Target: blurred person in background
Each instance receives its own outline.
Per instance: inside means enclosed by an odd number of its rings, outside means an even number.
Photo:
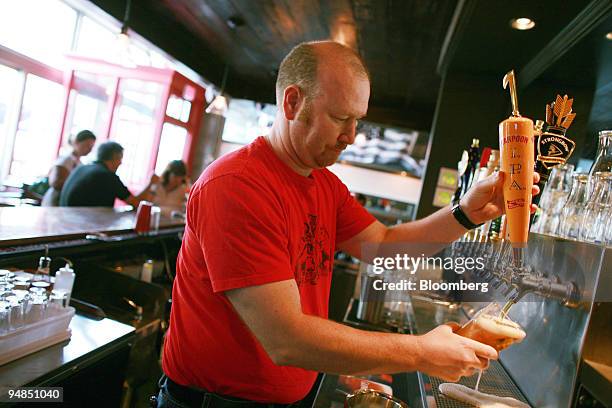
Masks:
[[[73,148],[71,153],[58,157],[48,174],[49,189],[45,193],[41,203],[42,206],[59,206],[60,193],[66,180],[74,169],[81,164],[80,158],[89,154],[93,149],[96,139],[95,134],[89,130],[82,130],[76,134],[73,139],[68,142]]]
[[[116,197],[136,208],[142,200],[150,196],[152,186],[160,181],[159,177],[153,174],[146,188],[139,195],[133,195],[116,174],[118,169],[122,163],[124,148],[118,143],[110,141],[99,145],[97,152],[97,160],[93,163],[81,166],[72,172],[64,184],[60,197],[60,206],[85,207],[113,207]]]
[[[152,202],[161,208],[162,212],[167,213],[174,211],[185,212],[186,196],[190,187],[190,183],[187,174],[186,164],[181,160],[174,160],[169,162],[162,174],[160,182],[153,186],[152,190],[153,194]]]

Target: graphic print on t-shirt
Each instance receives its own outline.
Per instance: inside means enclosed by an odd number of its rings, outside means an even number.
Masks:
[[[317,225],[317,215],[309,214],[307,222],[304,222],[304,234],[301,240],[303,243],[303,247],[299,254],[295,274],[296,281],[299,287],[303,283],[316,284],[320,276],[327,274],[329,270],[330,254],[328,253],[329,243],[329,235],[326,229]]]

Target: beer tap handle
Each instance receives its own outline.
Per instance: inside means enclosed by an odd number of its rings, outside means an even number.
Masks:
[[[503,87],[505,90],[508,86],[510,92],[512,107],[512,116],[517,117],[521,116],[518,109],[518,100],[517,96],[515,74],[513,69],[504,76],[503,81]]]

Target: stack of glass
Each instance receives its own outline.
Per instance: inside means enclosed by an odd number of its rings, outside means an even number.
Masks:
[[[37,280],[32,280],[32,276],[28,274],[16,274],[7,270],[0,270],[0,336],[25,326],[40,321],[57,314],[67,307],[67,297],[65,292],[52,290],[52,285],[48,282]]]
[[[612,176],[612,130],[599,131],[598,148],[595,160],[588,174],[572,174],[573,166],[569,165],[558,166],[553,169],[550,179],[542,193],[542,198],[540,203],[541,215],[532,228],[532,231],[550,235],[556,235],[568,239],[607,245],[612,244]]]
[[[596,172],[593,183],[594,187],[593,191],[587,204],[581,220],[579,239],[586,242],[600,243],[606,245],[612,243],[609,238],[612,234],[610,230],[611,226],[612,210],[612,172]]]
[[[562,164],[553,168],[548,182],[544,189],[540,203],[541,214],[531,229],[534,232],[550,235],[556,235],[561,218],[561,213],[569,197],[572,186],[572,178],[574,167],[572,164]]]
[[[560,222],[557,233],[561,237],[573,240],[579,240],[580,229],[583,216],[586,210],[586,206],[588,202],[588,186],[590,178],[587,174],[574,174],[572,177],[572,188],[568,199],[562,210],[561,217],[562,222]]]

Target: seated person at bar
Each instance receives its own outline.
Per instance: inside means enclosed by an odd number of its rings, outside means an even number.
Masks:
[[[177,262],[170,324],[164,345],[161,389],[157,399],[158,407],[182,406],[233,407],[297,403],[309,393],[319,372],[346,374],[369,374],[419,371],[451,381],[471,375],[497,357],[496,349],[454,333],[458,326],[441,325],[422,335],[393,334],[360,330],[327,320],[334,251],[339,249],[360,259],[364,243],[449,243],[462,236],[469,227],[500,216],[503,211],[503,174],[499,173],[479,182],[463,198],[454,213],[449,205],[424,219],[390,227],[383,226],[356,201],[342,182],[326,167],[335,163],[343,149],[355,141],[356,122],[367,114],[370,91],[369,74],[360,57],[351,49],[337,43],[326,41],[300,44],[287,55],[280,66],[276,84],[277,114],[269,135],[257,138],[254,142],[213,162],[193,186],[188,200],[185,233]]]
[[[116,197],[137,208],[140,201],[146,199],[150,194],[151,186],[159,181],[159,177],[153,174],[147,187],[138,195],[133,196],[115,173],[122,163],[123,153],[123,147],[118,143],[110,141],[99,145],[97,152],[97,160],[93,163],[81,166],[74,170],[67,179],[61,192],[60,201],[60,206],[83,207],[113,207]]]
[[[187,169],[185,163],[181,160],[173,160],[167,165],[160,178],[160,182],[154,185],[152,188],[153,197],[151,201],[161,208],[162,212],[169,213],[174,210],[184,212],[185,210],[186,196],[190,187],[187,176]]]
[[[81,164],[80,158],[89,154],[94,146],[96,139],[94,133],[89,130],[82,130],[69,142],[73,149],[71,153],[58,158],[49,172],[48,177],[50,187],[45,193],[40,206],[59,206],[60,193],[64,183],[72,171],[74,169]]]

